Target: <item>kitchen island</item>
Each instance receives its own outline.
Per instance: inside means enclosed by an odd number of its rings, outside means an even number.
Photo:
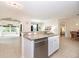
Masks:
[[[46,58],[50,56],[52,54],[58,49],[59,49],[59,36],[55,34],[51,33],[39,32],[27,32],[29,33],[25,33],[23,34],[24,46],[24,57],[29,58]],[[54,47],[54,46],[55,43],[55,46],[58,46],[56,47]],[[56,40],[57,40],[57,41],[56,42]]]

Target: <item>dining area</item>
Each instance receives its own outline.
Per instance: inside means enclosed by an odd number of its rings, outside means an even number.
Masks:
[[[79,30],[77,31],[70,31],[71,37],[71,39],[78,40],[79,40]]]

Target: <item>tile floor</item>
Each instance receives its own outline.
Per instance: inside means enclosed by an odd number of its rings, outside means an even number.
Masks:
[[[19,38],[9,38],[5,37],[7,38],[0,38],[0,58],[16,58],[19,57],[17,58],[21,57],[21,43]]]
[[[60,49],[55,53],[51,56],[49,57],[54,58],[79,58],[79,41],[77,40],[70,39],[62,37],[60,40]]]
[[[54,58],[79,58],[79,41],[77,40],[68,39],[63,37],[60,39],[60,49],[55,53],[51,56],[49,57]],[[8,58],[6,57],[10,58],[8,57],[17,58],[17,57],[20,58],[21,56],[21,42],[19,38],[15,38],[5,39],[7,40],[0,38],[0,59],[1,57],[4,58],[2,57],[6,58],[4,57]]]

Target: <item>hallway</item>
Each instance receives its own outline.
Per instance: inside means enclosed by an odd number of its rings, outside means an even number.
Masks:
[[[60,39],[60,48],[56,53],[49,57],[54,58],[79,58],[79,41],[77,40],[68,39],[63,37],[61,38]]]

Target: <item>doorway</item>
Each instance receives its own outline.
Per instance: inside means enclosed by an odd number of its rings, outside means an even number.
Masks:
[[[61,24],[60,27],[60,36],[65,36],[66,32],[65,34],[66,29],[66,25],[65,24]]]

